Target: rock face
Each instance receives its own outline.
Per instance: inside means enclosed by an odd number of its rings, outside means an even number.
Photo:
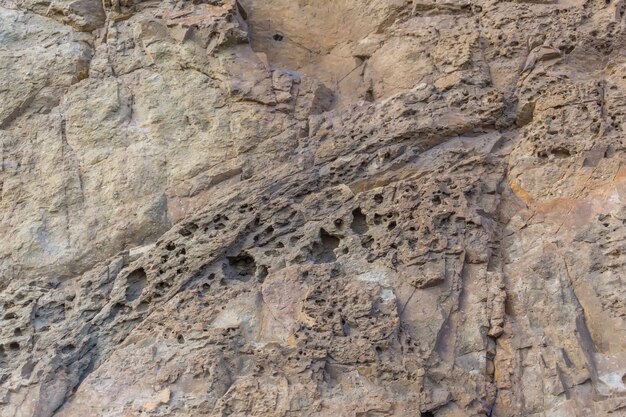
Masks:
[[[626,25],[623,0],[462,0],[422,2],[415,0],[0,0],[0,417],[168,416],[523,417],[626,417]]]

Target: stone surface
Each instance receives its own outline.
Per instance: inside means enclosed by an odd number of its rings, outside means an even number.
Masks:
[[[492,1],[308,0],[150,0],[0,0],[0,299],[0,417],[260,416],[626,417],[626,172],[623,123],[626,117],[626,61],[624,5],[621,0]]]

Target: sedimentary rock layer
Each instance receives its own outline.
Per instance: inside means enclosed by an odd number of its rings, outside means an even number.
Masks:
[[[310,0],[0,0],[0,417],[189,416],[624,417],[626,413],[626,167],[623,128],[626,121],[626,42],[623,0],[494,1]]]

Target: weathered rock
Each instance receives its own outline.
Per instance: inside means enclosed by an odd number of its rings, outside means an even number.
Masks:
[[[153,416],[391,416],[608,417],[626,415],[626,245],[626,175],[623,123],[626,112],[626,56],[622,1],[501,2],[477,0],[442,3],[395,0],[272,1],[0,1],[0,138],[1,142],[0,253],[0,417]]]

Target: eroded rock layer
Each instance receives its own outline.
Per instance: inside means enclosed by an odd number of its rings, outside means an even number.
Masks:
[[[258,416],[433,417],[626,417],[626,165],[623,130],[626,122],[626,42],[623,0],[566,0],[532,1],[461,0],[422,2],[415,0],[0,0],[0,417]]]

